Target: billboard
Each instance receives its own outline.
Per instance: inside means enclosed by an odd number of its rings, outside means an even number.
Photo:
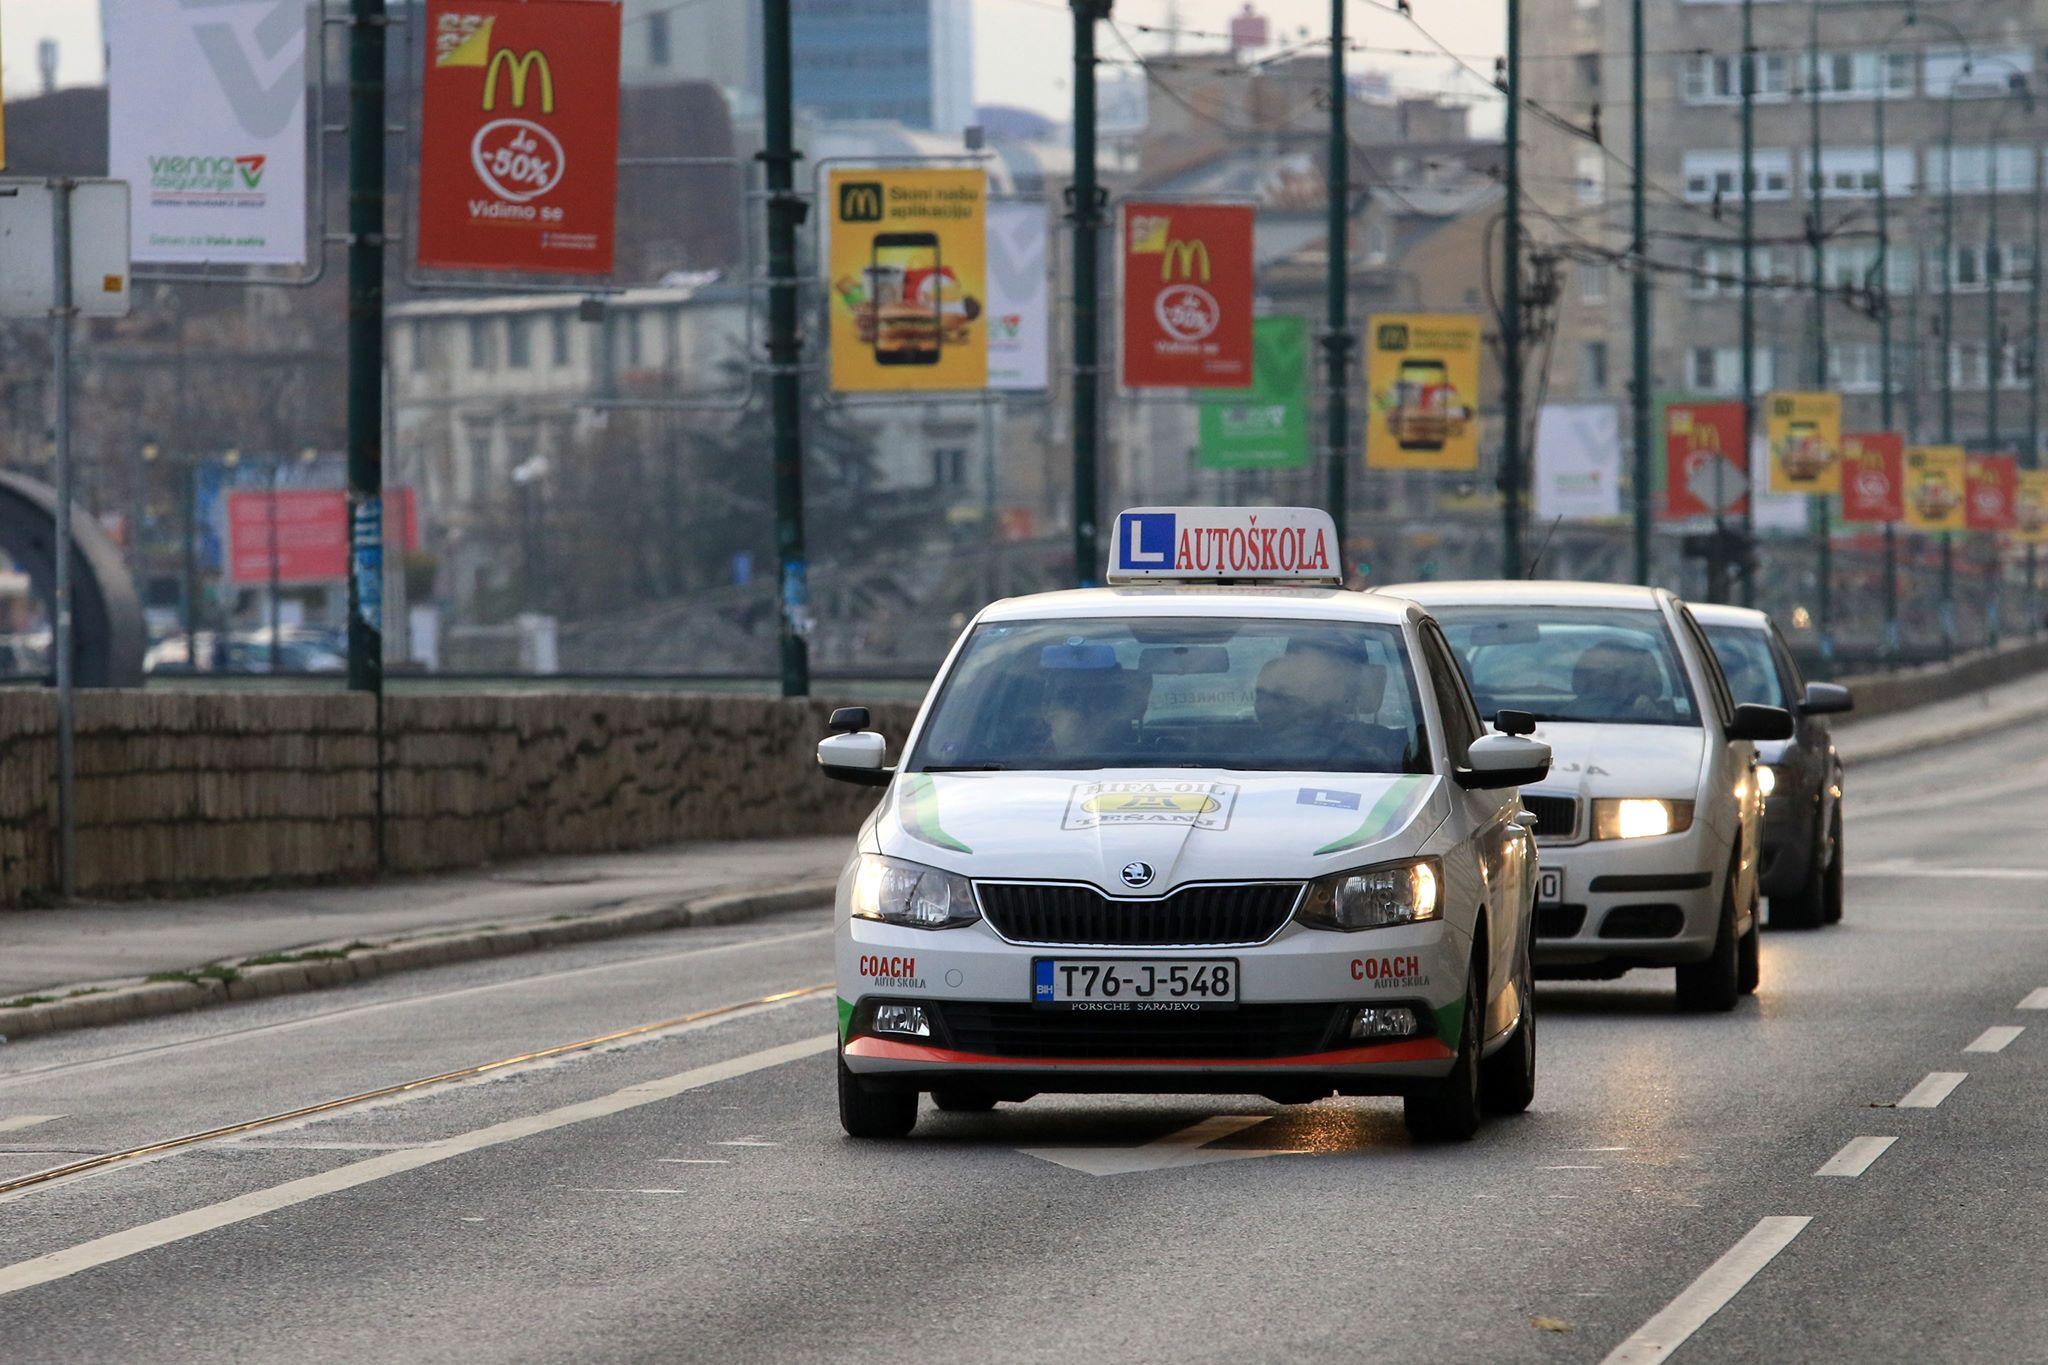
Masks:
[[[131,253],[136,262],[183,264],[300,265],[307,257],[306,69],[308,6],[298,0],[266,0],[226,6],[189,0],[123,0],[104,8],[108,57],[108,175],[130,183]]]
[[[1964,450],[1956,446],[1918,446],[1907,448],[1904,455],[1904,526],[1923,531],[1961,531],[1965,529],[1966,478]]]
[[[1621,441],[1617,409],[1607,404],[1546,404],[1539,410],[1535,438],[1534,506],[1537,520],[1597,520],[1620,516]]]
[[[2017,460],[2012,456],[1969,454],[1965,461],[1965,480],[1966,488],[1965,521],[1967,529],[1975,531],[2004,532],[2016,529],[2016,507]]]
[[[1123,305],[1122,372],[1126,387],[1170,387],[1243,388],[1252,385],[1253,233],[1254,210],[1249,206],[1127,201],[1122,222]]]
[[[2016,538],[2027,544],[2048,544],[2048,469],[2019,469],[2015,483],[2015,526]]]
[[[991,375],[986,281],[986,173],[979,169],[899,169],[872,167],[833,170],[828,181],[829,244],[827,253],[828,337],[832,389],[843,391],[937,391],[987,388]]]
[[[1740,456],[1744,448],[1745,412],[1741,402],[1673,402],[1666,403],[1664,419],[1666,453],[1665,516],[1672,519],[1741,514],[1746,499],[1747,481]]]
[[[619,103],[620,10],[614,0],[428,0],[422,96],[417,259],[422,267],[608,276],[613,269]]]
[[[1253,378],[1249,389],[1204,392],[1199,413],[1196,465],[1203,469],[1300,468],[1309,464],[1308,401],[1309,330],[1306,318],[1282,314],[1253,321]]]
[[[346,492],[341,489],[243,489],[226,492],[229,581],[239,585],[264,585],[272,580],[273,544],[277,581],[285,585],[337,582],[346,577],[350,546]],[[388,548],[400,552],[416,551],[420,540],[414,490],[404,487],[386,488],[383,500],[391,513]]]
[[[1393,314],[1375,316],[1369,321],[1366,354],[1368,406],[1365,446],[1366,465],[1374,468],[1466,471],[1477,469],[1481,328],[1476,314]]]
[[[1048,385],[1048,224],[1043,204],[1004,202],[986,205],[986,238],[988,387],[1000,390],[1044,390]]]
[[[1840,480],[1841,400],[1838,394],[1826,392],[1772,392],[1765,398],[1766,432],[1771,457],[1769,491],[1774,493],[1829,494],[1839,492]]]
[[[1841,519],[1848,523],[1896,523],[1904,516],[1903,475],[1904,440],[1898,433],[1845,433],[1841,441]]]

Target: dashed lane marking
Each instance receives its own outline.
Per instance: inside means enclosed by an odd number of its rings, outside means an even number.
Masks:
[[[1964,1048],[1965,1053],[1993,1053],[2000,1052],[2024,1032],[2023,1026],[1994,1026],[1985,1029],[1981,1034]]]
[[[0,1267],[0,1295],[11,1294],[319,1198],[495,1146],[665,1101],[690,1091],[833,1051],[837,1035],[826,1033],[622,1088],[610,1094],[496,1124],[411,1150],[391,1152],[102,1237],[46,1255]]]
[[[1814,1173],[1816,1177],[1829,1177],[1858,1178],[1897,1140],[1895,1136],[1860,1136],[1852,1139]]]
[[[1667,1358],[1726,1304],[1812,1221],[1809,1216],[1774,1216],[1762,1218],[1754,1228],[1665,1307],[1605,1357],[1602,1365],[1656,1365]]]
[[[1933,1108],[1939,1106],[1966,1078],[1967,1072],[1931,1072],[1897,1102],[1896,1108]]]
[[[0,1117],[0,1133],[16,1132],[56,1120],[65,1116],[61,1114],[24,1114],[4,1117]]]
[[[2048,987],[2041,987],[2033,990],[2019,1002],[2017,1008],[2024,1010],[2048,1010]]]

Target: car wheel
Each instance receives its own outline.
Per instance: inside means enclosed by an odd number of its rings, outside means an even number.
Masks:
[[[1842,817],[1838,807],[1832,821],[1831,857],[1826,873],[1822,897],[1823,911],[1822,918],[1825,924],[1837,924],[1842,920],[1844,909],[1844,850]]]
[[[1482,1104],[1487,1112],[1502,1115],[1518,1114],[1527,1110],[1534,1098],[1536,1078],[1536,1018],[1529,944],[1525,934],[1515,977],[1521,1008],[1521,1016],[1511,1037],[1490,1056],[1482,1059],[1480,1080]]]
[[[1739,938],[1737,956],[1738,963],[1737,980],[1738,993],[1745,995],[1754,994],[1760,983],[1760,935],[1761,913],[1753,913],[1751,927]]]
[[[1726,1012],[1733,1009],[1740,996],[1740,949],[1735,928],[1734,888],[1736,869],[1732,866],[1727,874],[1717,936],[1711,953],[1704,962],[1679,966],[1676,970],[1677,1002],[1682,1011],[1695,1013]]]
[[[1476,1132],[1481,1121],[1480,1060],[1484,1022],[1480,967],[1475,954],[1468,978],[1456,1055],[1450,1072],[1441,1079],[1425,1082],[1419,1090],[1404,1097],[1404,1123],[1411,1136],[1420,1142],[1457,1142],[1469,1140]]]
[[[954,1113],[985,1113],[993,1110],[997,1102],[994,1096],[985,1092],[963,1087],[940,1087],[931,1093],[936,1107],[943,1112]]]
[[[906,1137],[915,1126],[919,1098],[916,1092],[884,1089],[870,1086],[848,1069],[842,1057],[838,1061],[838,1102],[842,1127],[848,1136],[863,1139],[888,1139]]]
[[[1810,930],[1820,927],[1825,917],[1824,905],[1826,872],[1825,849],[1818,831],[1805,879],[1798,890],[1790,895],[1772,897],[1770,905],[1771,926],[1775,929]]]

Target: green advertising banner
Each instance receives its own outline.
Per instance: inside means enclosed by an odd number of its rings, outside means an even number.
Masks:
[[[1200,401],[1197,467],[1205,469],[1261,469],[1302,467],[1308,463],[1307,404],[1308,327],[1306,319],[1294,315],[1255,318],[1253,332],[1253,372],[1249,388],[1203,391]]]

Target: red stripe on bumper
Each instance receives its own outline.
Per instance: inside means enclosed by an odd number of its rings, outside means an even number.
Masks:
[[[1449,1060],[1456,1054],[1434,1037],[1284,1057],[1255,1059],[1049,1058],[1010,1058],[967,1052],[866,1035],[845,1044],[846,1055],[862,1058],[1013,1068],[1092,1067],[1123,1068],[1304,1068],[1381,1063]]]

